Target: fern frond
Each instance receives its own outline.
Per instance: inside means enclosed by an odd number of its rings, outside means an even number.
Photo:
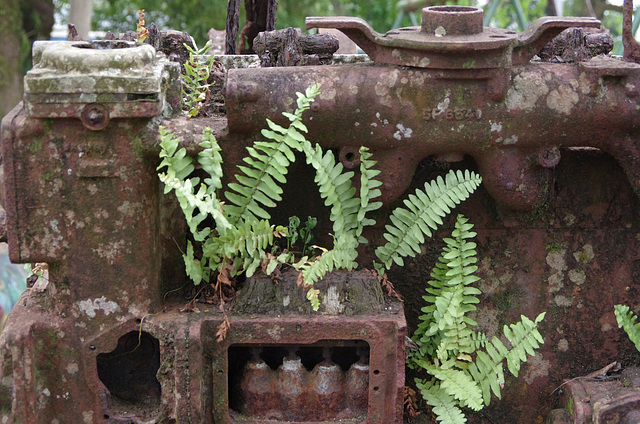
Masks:
[[[354,173],[350,171],[345,172],[342,164],[336,160],[332,151],[323,152],[322,148],[318,145],[314,147],[307,140],[301,145],[307,161],[316,171],[315,181],[326,206],[330,207],[330,218],[333,224],[334,240],[334,247],[330,250],[325,250],[319,257],[312,261],[303,260],[293,266],[301,270],[305,284],[311,286],[327,273],[339,268],[350,270],[356,269],[357,248],[359,243],[367,241],[361,236],[364,226],[373,225],[375,221],[367,218],[366,214],[379,208],[381,203],[371,201],[382,194],[378,188],[382,184],[374,179],[379,172],[373,169],[375,162],[369,159],[371,155],[366,148],[360,148],[361,160],[361,183],[360,198],[356,197],[356,190],[351,183]],[[317,292],[309,290],[308,295]]]
[[[157,169],[167,168],[165,172],[169,179],[176,178],[181,181],[185,180],[194,170],[193,159],[186,154],[186,149],[182,148],[178,149],[179,145],[179,141],[161,125],[159,131],[161,139],[160,145],[161,149],[159,156],[162,160]],[[165,187],[165,194],[169,192],[171,188]]]
[[[457,400],[461,406],[468,407],[476,411],[482,409],[483,405],[482,391],[472,378],[467,372],[451,368],[445,369],[441,367],[432,366],[426,369],[426,370],[440,381],[440,387]]]
[[[614,305],[614,312],[619,328],[623,328],[629,338],[634,344],[637,350],[640,351],[640,323],[636,323],[638,318],[637,315],[630,311],[629,305]]]
[[[236,176],[237,183],[229,183],[225,196],[230,202],[223,207],[233,224],[248,220],[270,219],[270,214],[264,209],[275,207],[277,202],[281,200],[282,189],[280,185],[285,183],[289,165],[295,161],[294,150],[301,151],[303,143],[308,142],[300,132],[307,132],[307,128],[301,122],[303,112],[309,108],[314,99],[319,93],[319,84],[307,88],[305,95],[298,93],[298,107],[294,113],[283,113],[291,122],[287,129],[267,119],[268,129],[262,130],[262,135],[271,141],[259,141],[254,143],[252,147],[248,147],[249,156],[244,158],[245,166],[237,166],[242,173]]]
[[[203,258],[209,258],[209,265],[219,271],[223,260],[227,258],[235,264],[231,275],[236,275],[245,271],[250,277],[266,257],[266,251],[269,246],[273,245],[275,237],[280,237],[286,234],[286,227],[272,225],[266,220],[259,221],[249,221],[240,226],[232,226],[225,234],[218,237],[209,237],[203,245]]]
[[[221,149],[217,141],[214,136],[211,128],[205,127],[203,131],[203,140],[199,145],[204,149],[198,153],[197,160],[203,171],[204,171],[210,176],[204,179],[203,181],[207,188],[207,192],[211,194],[222,187],[222,179],[223,173],[221,165],[223,161],[220,153]]]
[[[428,295],[422,297],[428,304],[422,310],[426,314],[420,317],[422,322],[418,328],[425,333],[421,339],[438,334],[438,343],[435,347],[435,354],[441,361],[445,361],[451,356],[456,357],[459,353],[472,354],[477,348],[474,338],[474,332],[468,328],[477,324],[466,315],[476,309],[475,304],[479,302],[477,295],[481,294],[480,290],[470,285],[480,279],[473,274],[478,268],[474,265],[477,261],[475,248],[476,244],[467,240],[477,235],[470,230],[474,227],[462,215],[458,215],[452,235],[455,238],[445,238],[445,246],[431,274],[433,278],[426,290]]]
[[[533,321],[522,314],[521,321],[517,323],[504,326],[504,332],[505,336],[510,343],[512,347],[507,356],[507,365],[510,372],[517,377],[520,367],[521,362],[526,362],[528,356],[535,356],[535,349],[538,349],[544,342],[542,337],[537,328],[538,324],[544,319],[545,313],[543,312]]]
[[[311,285],[322,278],[327,272],[331,272],[335,269],[341,269],[354,270],[357,266],[356,257],[358,256],[354,239],[349,237],[340,237],[335,240],[333,249],[324,251],[319,257],[312,261],[302,260],[294,265],[297,269],[301,270],[305,284]]]
[[[535,349],[539,348],[543,341],[537,326],[544,319],[545,313],[543,312],[533,321],[523,315],[520,322],[503,327],[504,334],[511,345],[510,350],[495,336],[486,344],[486,352],[478,351],[476,362],[470,365],[469,370],[475,381],[479,384],[483,391],[483,397],[486,405],[490,404],[491,390],[499,398],[501,397],[500,390],[504,380],[502,364],[505,358],[507,362],[507,367],[512,374],[517,377],[522,362],[526,362],[528,355],[535,356]]]
[[[385,268],[389,268],[394,262],[400,266],[404,264],[402,257],[413,256],[420,251],[420,245],[425,241],[425,236],[432,237],[432,230],[436,230],[443,223],[442,219],[458,204],[467,198],[481,184],[481,177],[474,173],[467,170],[463,174],[460,170],[456,172],[452,170],[446,175],[444,180],[440,177],[430,183],[425,184],[424,190],[418,190],[403,202],[406,208],[399,207],[395,209],[390,217],[392,224],[385,227],[387,231],[384,236],[387,240],[386,244],[376,249],[376,255],[381,261],[383,266],[375,265],[379,273]]]
[[[377,210],[382,206],[382,202],[373,202],[372,200],[381,196],[381,192],[378,187],[382,186],[382,182],[374,178],[379,175],[381,171],[372,168],[377,163],[370,159],[372,155],[366,147],[362,146],[359,150],[360,158],[360,170],[361,174],[360,185],[360,207],[356,218],[358,223],[355,234],[359,239],[360,244],[368,242],[361,235],[364,227],[376,224],[374,220],[367,217],[366,214]]]
[[[441,387],[432,381],[422,381],[416,380],[416,385],[425,400],[431,406],[433,411],[436,415],[437,421],[447,424],[463,424],[467,422],[466,418],[451,396]]]
[[[444,239],[445,247],[430,275],[432,275],[423,298],[428,304],[422,308],[423,315],[413,338],[419,348],[409,356],[413,366],[422,367],[435,378],[422,393],[432,406],[437,402],[463,406],[478,410],[490,403],[492,392],[500,399],[504,378],[503,364],[506,359],[508,370],[517,377],[521,363],[526,361],[528,355],[533,355],[543,342],[537,327],[546,314],[541,314],[533,321],[522,315],[520,322],[504,327],[504,335],[511,347],[507,348],[499,338],[495,337],[488,342],[486,335],[470,330],[478,324],[466,315],[475,308],[481,290],[472,286],[479,279],[473,274],[477,271],[476,244],[469,240],[477,235],[471,231],[473,227],[463,215],[458,215],[452,237]],[[437,411],[434,407],[434,413],[449,414],[450,408],[444,408]],[[447,422],[447,418],[438,416],[438,421]]]
[[[315,181],[319,188],[320,196],[325,200],[324,204],[330,208],[330,218],[333,224],[333,230],[335,235],[344,234],[354,235],[354,229],[358,226],[357,219],[360,204],[360,200],[355,197],[356,189],[352,187],[351,180],[354,175],[352,171],[343,172],[343,165],[335,159],[334,153],[330,150],[325,151],[318,145],[312,147],[311,143],[307,142],[303,146],[307,162],[316,170]]]
[[[210,228],[199,228],[200,224],[209,216],[213,216],[218,231],[223,234],[231,225],[222,212],[222,206],[215,195],[215,188],[220,185],[220,179],[222,172],[220,167],[221,159],[219,154],[220,148],[210,131],[205,131],[201,145],[206,148],[199,154],[211,178],[205,180],[209,185],[200,183],[199,178],[187,178],[195,168],[192,158],[186,155],[186,148],[178,148],[178,140],[164,128],[160,126],[161,141],[160,145],[161,149],[160,155],[163,159],[157,170],[165,168],[165,172],[159,174],[159,178],[165,184],[164,193],[174,190],[180,206],[184,213],[188,226],[196,241],[202,241],[212,232]]]
[[[207,282],[209,281],[211,269],[199,260],[195,259],[194,254],[194,249],[192,244],[189,240],[187,243],[187,250],[185,254],[183,254],[183,258],[185,265],[185,270],[188,277],[192,279],[195,285],[199,284],[203,281]]]

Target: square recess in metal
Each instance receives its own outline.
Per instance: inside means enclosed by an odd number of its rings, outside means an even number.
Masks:
[[[261,316],[241,318],[230,317],[231,328],[222,342],[215,342],[216,321],[207,321],[202,324],[201,332],[205,357],[212,357],[213,422],[223,424],[280,424],[291,420],[248,417],[237,413],[229,406],[232,393],[231,380],[235,379],[229,364],[236,360],[235,356],[239,350],[247,348],[273,347],[308,349],[323,347],[363,346],[368,349],[369,367],[368,395],[366,416],[349,419],[336,418],[294,422],[306,423],[347,422],[355,424],[390,424],[402,422],[402,408],[404,377],[406,322],[403,313],[391,314],[348,316],[294,317],[289,316],[278,318]],[[307,408],[313,406],[302,402],[296,407]]]

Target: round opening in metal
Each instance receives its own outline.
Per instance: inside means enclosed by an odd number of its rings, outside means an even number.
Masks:
[[[429,34],[439,37],[455,35],[472,35],[482,33],[483,29],[483,10],[478,8],[465,6],[433,6],[422,9],[422,31]]]
[[[425,9],[435,12],[446,13],[476,13],[482,10],[476,7],[464,6],[432,6]]]
[[[122,40],[97,40],[95,41],[82,42],[78,44],[73,44],[73,47],[85,49],[92,49],[101,50],[118,49],[131,48],[136,46],[135,43]]]

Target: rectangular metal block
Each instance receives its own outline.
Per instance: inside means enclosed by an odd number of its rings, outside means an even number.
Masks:
[[[361,424],[389,424],[402,422],[402,406],[404,378],[406,322],[402,312],[395,314],[363,315],[355,317],[335,316],[301,317],[230,317],[231,326],[226,338],[220,342],[216,341],[218,321],[203,321],[200,334],[204,356],[212,359],[212,405],[214,422],[227,424],[246,423],[256,424],[263,423],[277,424],[288,421],[247,417],[230,408],[232,370],[229,365],[236,347],[281,346],[285,348],[295,345],[301,348],[317,346],[369,345],[369,372],[368,405],[366,417],[346,421]],[[308,408],[313,405],[302,402],[294,408]],[[332,421],[323,419],[319,421],[299,421],[307,423]]]

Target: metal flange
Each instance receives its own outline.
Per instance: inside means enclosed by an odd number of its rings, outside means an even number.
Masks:
[[[600,27],[600,20],[588,17],[547,17],[535,20],[526,31],[519,33],[505,29],[482,27],[483,10],[478,8],[459,6],[434,6],[422,9],[422,26],[401,28],[382,34],[378,33],[363,19],[351,17],[308,17],[305,22],[307,28],[334,28],[340,30],[362,48],[374,62],[432,69],[463,69],[461,70],[503,68],[526,63],[549,41],[563,30],[572,27]]]

